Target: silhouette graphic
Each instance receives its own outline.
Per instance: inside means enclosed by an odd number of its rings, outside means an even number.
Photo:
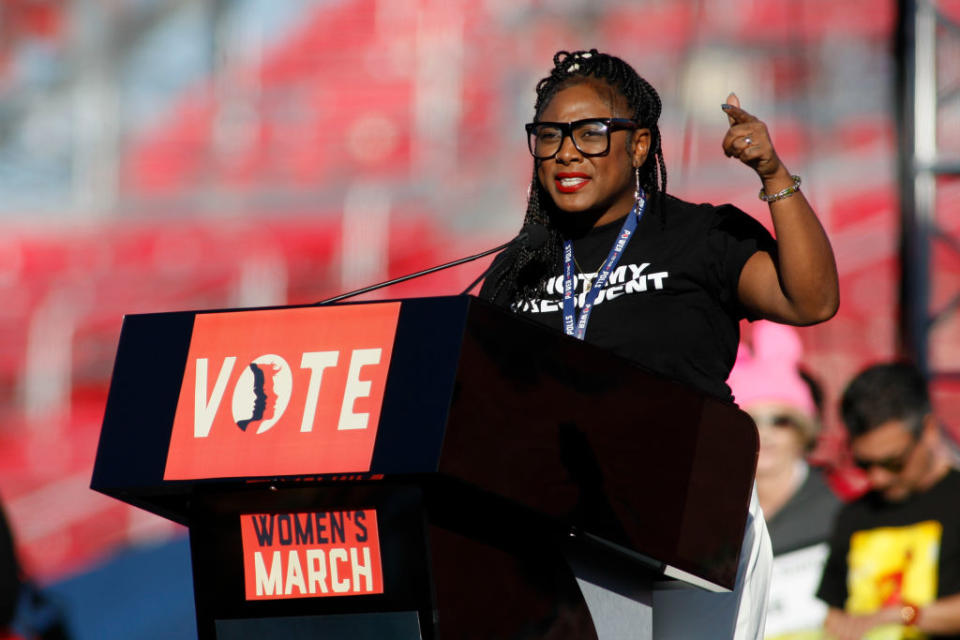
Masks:
[[[267,402],[267,395],[264,388],[265,378],[264,372],[260,365],[254,363],[250,363],[249,368],[253,374],[253,389],[254,399],[250,418],[238,420],[236,423],[241,430],[246,431],[248,425],[252,422],[258,422],[263,419],[265,409]]]
[[[267,431],[281,418],[289,402],[292,389],[292,374],[289,366],[283,358],[274,354],[268,354],[254,359],[240,375],[234,390],[232,406],[232,417],[238,428],[245,432],[251,430],[258,434]],[[252,425],[256,425],[256,429],[250,429]]]

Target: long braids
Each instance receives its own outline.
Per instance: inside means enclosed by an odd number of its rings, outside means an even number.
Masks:
[[[558,52],[553,57],[554,66],[549,75],[540,80],[536,86],[535,120],[539,120],[543,111],[559,91],[584,82],[597,82],[605,84],[616,94],[614,101],[622,100],[630,117],[651,132],[651,148],[640,170],[640,181],[651,205],[666,191],[667,177],[658,125],[662,104],[657,91],[628,64],[619,58],[590,49],[590,51]],[[524,224],[543,224],[549,231],[548,241],[534,252],[523,246],[515,253],[514,258],[496,277],[489,295],[490,299],[511,303],[543,295],[548,276],[561,272],[563,239],[551,216],[554,205],[550,196],[541,185],[537,175],[537,162],[535,160]]]

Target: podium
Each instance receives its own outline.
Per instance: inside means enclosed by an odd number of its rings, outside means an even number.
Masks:
[[[189,527],[199,638],[222,640],[257,638],[485,638],[596,637],[590,615],[566,558],[572,553],[618,567],[642,581],[677,580],[717,592],[733,587],[759,445],[752,421],[738,408],[647,372],[629,361],[466,295],[338,305],[131,315],[124,318],[91,485],[94,489]]]

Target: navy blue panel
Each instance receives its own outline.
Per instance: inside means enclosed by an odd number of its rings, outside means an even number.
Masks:
[[[382,640],[386,638],[398,640],[421,640],[417,612],[395,612],[351,614],[320,616],[305,616],[250,619],[216,620],[216,640],[263,640],[267,638],[282,638],[286,640],[315,640],[319,638],[349,638],[353,640]]]
[[[467,311],[471,302],[469,296],[414,299],[405,301],[401,308],[381,417],[371,468],[376,473],[430,472],[436,471],[452,396],[455,391],[455,381]]]
[[[268,489],[198,492],[191,498],[198,515],[191,522],[190,536],[199,638],[209,640],[214,637],[215,622],[230,619],[274,618],[400,611],[417,611],[422,625],[431,626],[433,607],[422,491],[413,485],[398,485],[388,482],[305,486],[274,491]],[[246,600],[243,549],[240,521],[240,513],[284,513],[343,510],[348,508],[372,509],[376,512],[384,593],[343,595],[335,597],[297,597],[266,600]],[[430,640],[436,638],[430,628],[423,635]],[[267,634],[264,638],[285,638],[284,634]]]
[[[134,315],[125,317],[118,347],[91,486],[99,491],[120,487],[155,487],[161,485],[171,431],[186,363],[195,314],[191,312],[178,313]]]

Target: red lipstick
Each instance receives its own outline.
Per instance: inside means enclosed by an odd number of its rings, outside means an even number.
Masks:
[[[590,179],[589,175],[581,172],[558,172],[554,178],[556,189],[562,193],[573,193],[578,191],[584,187],[589,183]]]

